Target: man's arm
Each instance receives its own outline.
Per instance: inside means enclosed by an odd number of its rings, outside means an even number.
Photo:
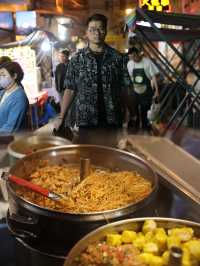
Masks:
[[[61,110],[60,117],[61,121],[63,121],[65,114],[67,111],[74,97],[74,92],[73,90],[65,89],[65,90],[62,101],[61,106]]]
[[[158,87],[157,78],[155,74],[153,77],[152,75],[151,84],[153,89],[155,89],[155,96],[158,97],[159,96],[159,92]]]
[[[56,90],[59,91],[59,87],[58,74],[58,66],[57,64],[54,75],[55,77],[55,82]]]
[[[74,97],[74,91],[72,90],[66,89],[64,93],[61,105],[61,112],[58,118],[58,119],[54,125],[55,129],[57,129],[57,131],[63,122],[65,117],[65,113],[67,112],[70,105]]]
[[[157,78],[158,73],[159,75],[159,70],[155,64],[153,63],[151,59],[147,58],[145,58],[146,62],[145,60],[146,64],[145,62],[146,68],[145,66],[146,71],[145,72],[149,73],[149,74],[151,81],[151,85],[152,87],[155,91],[155,96],[157,97],[159,96],[159,92]]]

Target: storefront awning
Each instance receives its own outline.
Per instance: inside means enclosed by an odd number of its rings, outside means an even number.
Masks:
[[[200,16],[198,15],[179,14],[175,13],[170,13],[151,11],[141,9],[137,7],[126,19],[126,24],[130,30],[134,30],[141,39],[148,37],[150,41],[163,41],[162,35],[164,36],[166,41],[188,41],[198,39],[200,39]],[[149,27],[145,26],[139,25],[141,21],[149,22],[150,26]],[[156,27],[155,23],[159,23],[161,26],[161,28],[158,28],[158,31],[154,30],[152,24]],[[174,26],[181,26],[181,29],[175,29],[169,26],[173,25]],[[168,26],[168,28],[165,27]]]
[[[198,39],[200,39],[200,30],[184,30],[166,29],[161,29],[159,28],[160,33],[164,35],[167,41],[171,42],[171,41],[175,42],[180,41],[190,41]],[[152,41],[162,41],[162,40],[158,34],[150,27],[143,26],[139,25],[136,25],[135,32],[140,39],[143,39],[145,35],[146,36]]]
[[[0,48],[12,48],[17,46],[21,46],[30,45],[30,46],[41,42],[42,41],[47,38],[50,42],[57,42],[58,40],[53,33],[46,31],[37,30],[35,31],[29,35],[23,40],[22,41],[14,42],[9,43],[0,45]]]

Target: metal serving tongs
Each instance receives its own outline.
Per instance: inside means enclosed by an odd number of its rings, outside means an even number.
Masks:
[[[64,195],[58,194],[31,182],[23,178],[18,177],[14,175],[3,172],[1,178],[6,181],[9,181],[18,185],[26,188],[32,191],[42,195],[52,200],[58,201],[59,200],[66,198],[66,196]],[[79,182],[80,182],[86,177],[90,174],[90,159],[86,158],[81,158],[80,161],[80,173]]]
[[[26,188],[32,191],[42,195],[48,198],[56,201],[62,199],[63,197],[63,196],[53,192],[49,191],[49,190],[38,185],[26,180],[26,179],[21,178],[14,175],[9,175],[4,172],[2,175],[2,179],[9,181],[18,185]]]

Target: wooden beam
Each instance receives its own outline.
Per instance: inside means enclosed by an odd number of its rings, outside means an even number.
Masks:
[[[88,7],[88,1],[86,0],[68,0],[68,1],[70,4],[71,5],[75,8],[82,9],[87,9]],[[65,3],[67,4],[67,0]]]
[[[83,7],[82,6],[79,1],[75,0],[71,0],[72,6],[73,4],[75,8],[77,7],[81,8],[79,7]]]
[[[5,11],[10,12],[23,11],[27,11],[28,9],[28,8],[27,4],[19,4],[21,5],[17,4],[4,4],[6,3],[2,4],[0,2],[0,11],[7,12]]]
[[[81,13],[77,11],[77,13],[73,11],[66,11],[65,9],[65,11],[62,15],[62,17],[68,17],[75,21],[77,23],[83,25],[83,21],[85,20],[85,15],[83,14],[79,14]],[[55,7],[54,10],[52,8],[51,10],[47,9],[36,9],[35,11],[40,14],[43,15],[44,15],[61,16],[61,15],[57,10]]]

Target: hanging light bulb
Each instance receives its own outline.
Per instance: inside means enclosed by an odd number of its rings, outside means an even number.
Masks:
[[[49,41],[47,40],[46,40],[42,42],[41,47],[42,51],[47,52],[51,50],[51,45]]]

